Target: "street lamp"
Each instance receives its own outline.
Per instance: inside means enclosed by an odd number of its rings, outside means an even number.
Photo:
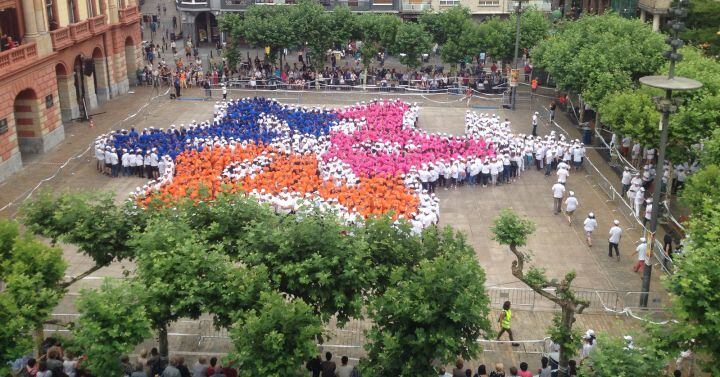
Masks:
[[[514,53],[514,66],[517,71],[518,67],[518,57],[519,53],[520,33],[521,24],[522,2],[527,0],[517,0],[516,15],[516,31]],[[516,102],[517,82],[516,85],[511,87],[512,94],[511,101],[511,107],[513,111],[515,108]]]
[[[668,37],[666,41],[672,48],[663,54],[665,58],[669,60],[669,70],[667,76],[646,76],[639,79],[641,83],[648,86],[665,90],[665,97],[655,97],[656,109],[663,114],[660,122],[661,135],[658,158],[656,169],[655,187],[653,194],[651,217],[647,238],[649,247],[649,252],[645,262],[642,283],[642,293],[640,297],[640,307],[647,307],[652,269],[650,257],[654,243],[658,220],[660,211],[661,181],[664,170],[665,155],[668,137],[668,126],[670,114],[676,112],[679,102],[672,98],[673,91],[690,90],[701,88],[703,83],[687,78],[674,76],[675,63],[682,59],[682,55],[676,51],[683,46],[683,41],[678,38],[678,33],[684,29],[684,23],[679,20],[687,15],[687,11],[683,9],[684,1],[680,0],[668,10],[673,19],[668,21],[672,36]]]

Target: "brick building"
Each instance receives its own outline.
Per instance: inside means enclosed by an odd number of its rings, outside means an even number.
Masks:
[[[50,150],[64,139],[64,125],[75,119],[83,119],[102,103],[128,92],[130,83],[134,82],[136,68],[142,63],[140,16],[135,0],[0,0],[0,34],[21,42],[19,46],[0,52],[0,182],[23,167],[23,159]]]

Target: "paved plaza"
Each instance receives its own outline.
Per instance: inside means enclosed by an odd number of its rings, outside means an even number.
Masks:
[[[640,289],[641,275],[632,272],[634,244],[642,235],[616,212],[615,204],[606,200],[606,196],[595,187],[595,178],[584,171],[572,171],[568,183],[568,189],[575,192],[580,204],[575,224],[569,227],[563,215],[553,215],[553,203],[550,188],[556,180],[554,176],[546,177],[534,168],[521,174],[517,182],[497,187],[466,186],[456,190],[440,190],[440,225],[449,225],[465,233],[487,275],[488,289],[525,288],[509,273],[513,255],[505,248],[492,241],[489,227],[501,209],[509,207],[533,220],[537,226],[536,232],[531,236],[527,248],[533,252],[532,263],[546,268],[549,277],[560,277],[570,270],[578,272],[574,286],[586,290],[635,292]],[[25,164],[25,168],[0,186],[0,206],[10,203],[0,214],[7,217],[16,215],[19,201],[25,198],[45,178],[40,188],[54,191],[71,190],[102,190],[116,192],[118,201],[124,200],[130,191],[145,182],[137,178],[112,179],[97,173],[91,144],[96,136],[112,129],[158,127],[204,120],[210,117],[214,102],[203,101],[201,90],[190,90],[183,93],[184,100],[170,100],[166,94],[149,101],[158,93],[149,88],[136,88],[135,92],[103,106],[94,117],[96,126],[91,129],[87,123],[66,124],[67,139],[53,150]],[[416,102],[421,106],[419,126],[429,132],[463,133],[466,102],[459,102],[457,95],[417,95],[399,96],[407,102]],[[331,107],[343,106],[380,96],[374,93],[266,93],[231,91],[231,98],[260,95],[278,98],[281,102],[320,105]],[[515,132],[529,133],[531,111],[542,108],[544,98],[522,101],[516,111],[501,109],[496,99],[473,99],[470,105],[474,111],[495,113],[510,120]],[[603,313],[599,299],[593,302],[594,312],[579,317],[578,329],[592,328],[601,334],[607,332],[618,335],[639,327],[639,321],[625,317]],[[518,339],[542,339],[552,317],[548,307],[539,306],[530,308],[518,307],[515,329]],[[504,345],[492,345],[483,356],[483,362],[503,361],[516,365],[521,360],[528,361],[534,369],[539,362],[539,355],[534,355],[531,350],[516,350]],[[620,219],[625,230],[620,247],[622,257],[619,262],[607,257],[607,232],[614,218]],[[222,347],[217,347],[210,341],[199,344],[197,337],[171,337],[171,349],[193,352],[222,352]],[[97,272],[70,290],[76,293],[82,286],[97,286],[102,276],[120,277],[124,268],[132,269],[131,265],[114,264]],[[589,210],[595,213],[599,223],[592,249],[585,245],[581,222]],[[68,274],[75,275],[87,269],[91,262],[71,247],[65,247],[65,256],[69,263]],[[637,294],[623,294],[616,297],[612,307],[636,306]],[[172,330],[181,334],[198,334],[197,323],[177,323]],[[58,311],[73,314],[72,302],[75,296],[70,295]],[[660,290],[661,271],[656,267],[653,275],[652,290]],[[598,163],[604,165],[595,151],[589,150],[589,157]],[[575,132],[560,114],[558,121],[570,131]]]

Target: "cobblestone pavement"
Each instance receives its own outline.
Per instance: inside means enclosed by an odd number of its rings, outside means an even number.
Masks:
[[[441,225],[449,225],[465,233],[476,251],[478,260],[485,269],[488,287],[523,287],[510,273],[511,253],[490,239],[489,225],[502,208],[511,207],[536,222],[537,230],[530,238],[528,247],[533,253],[533,263],[546,268],[549,276],[558,278],[573,268],[578,274],[575,286],[590,290],[636,291],[640,289],[640,275],[632,272],[634,242],[641,236],[637,229],[627,229],[620,245],[622,258],[619,262],[606,256],[606,233],[613,219],[617,217],[613,203],[608,203],[584,171],[572,172],[568,182],[569,189],[575,191],[580,201],[580,218],[590,211],[596,212],[600,227],[594,237],[594,248],[585,247],[580,220],[570,227],[562,216],[553,215],[550,187],[555,181],[533,170],[523,173],[518,181],[509,185],[493,188],[469,187],[439,192],[441,203]],[[96,136],[116,128],[164,127],[209,118],[213,102],[201,100],[202,93],[196,89],[187,90],[182,101],[170,100],[168,96],[148,88],[135,88],[134,92],[103,105],[94,117],[95,127],[90,129],[87,123],[66,124],[66,140],[53,150],[26,163],[26,167],[0,186],[0,207],[10,204],[0,212],[0,216],[11,217],[17,214],[19,202],[42,181],[40,188],[54,191],[71,190],[108,190],[117,193],[117,200],[123,200],[134,187],[142,184],[143,180],[132,178],[112,179],[96,173],[93,152],[88,149]],[[421,104],[419,127],[433,132],[462,133],[466,104],[453,95],[407,95],[400,98]],[[233,90],[230,97],[262,95],[279,98],[282,102],[339,106],[373,98],[381,94],[334,92],[330,93],[256,92]],[[198,343],[198,332],[210,333],[198,321],[176,323],[171,345],[174,350],[184,350],[190,358],[197,352],[223,352],[210,340]],[[599,307],[595,313],[581,316],[578,329],[592,328],[599,333],[621,334],[638,328],[639,322],[625,317],[599,313]],[[519,339],[541,339],[552,317],[549,311],[520,309],[516,311],[516,334]],[[497,112],[501,117],[510,119],[516,132],[528,132],[530,128],[530,101],[522,102],[516,111],[498,109],[498,101],[475,99],[470,105],[480,112]],[[502,361],[509,365],[525,359],[535,369],[540,359],[532,350],[514,350],[503,345],[489,345],[481,361],[487,363]],[[121,277],[123,269],[132,269],[132,265],[116,263],[95,273],[72,288],[70,292],[78,292],[79,288],[97,286],[103,276]],[[68,274],[75,275],[87,269],[91,262],[72,247],[64,246],[65,256],[69,263]],[[71,294],[57,312],[74,314]],[[659,270],[655,269],[652,286],[659,290]],[[359,341],[339,338],[346,347]],[[353,348],[343,347],[335,353],[351,352]],[[625,298],[630,303],[635,302],[633,294]]]

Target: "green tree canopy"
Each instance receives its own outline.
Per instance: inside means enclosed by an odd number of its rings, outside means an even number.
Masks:
[[[560,88],[580,93],[591,106],[597,107],[605,94],[627,88],[641,76],[655,73],[663,63],[662,52],[665,48],[662,35],[651,31],[650,27],[637,20],[626,19],[611,12],[599,16],[587,14],[576,21],[564,23],[556,33],[540,43],[532,52],[536,66],[540,67],[552,75]]]
[[[99,290],[82,290],[80,299],[76,303],[80,316],[72,329],[74,341],[87,357],[82,366],[87,368],[96,376],[122,376],[123,372],[118,355],[129,353],[134,347],[150,335],[150,323],[143,302],[143,287],[126,280],[108,280],[104,281]]]
[[[311,307],[298,298],[288,299],[275,292],[263,292],[254,309],[243,312],[231,329],[230,336],[235,349],[227,358],[241,366],[238,370],[239,375],[244,377],[267,376],[281,377],[292,376],[303,376],[307,374],[300,369],[302,364],[313,356],[317,354],[316,339],[320,337],[324,326]]]
[[[401,63],[411,68],[415,68],[419,66],[421,62],[422,53],[429,53],[431,46],[431,38],[430,34],[426,32],[420,24],[408,22],[404,22],[398,27],[392,51],[398,54]]]
[[[433,359],[445,364],[459,355],[467,359],[473,358],[481,349],[476,339],[491,333],[491,325],[487,317],[489,301],[484,289],[485,274],[475,258],[472,248],[467,245],[463,237],[448,228],[443,231],[426,230],[424,234],[436,240],[437,253],[434,257],[420,261],[415,267],[395,267],[390,276],[390,285],[384,294],[373,298],[369,307],[370,317],[374,324],[368,335],[370,342],[366,346],[369,353],[368,360],[363,366],[366,373],[381,376],[435,376]]]
[[[713,0],[694,0],[689,3],[688,15],[685,21],[687,29],[681,33],[681,37],[685,40],[704,50],[705,54],[711,57],[713,56],[717,57],[720,53],[720,35],[718,35],[718,17],[720,14],[720,2]]]
[[[52,311],[57,305],[65,291],[60,284],[65,274],[66,264],[62,258],[62,251],[58,248],[50,247],[37,240],[28,233],[20,234],[17,222],[2,220],[0,224],[0,280],[4,285],[4,289],[0,290],[0,362],[0,375],[5,375],[9,370],[6,362],[21,357],[30,351],[33,346],[32,333],[41,329],[44,322],[49,319]]]
[[[579,372],[579,377],[655,377],[663,375],[665,364],[669,357],[668,354],[656,348],[653,341],[645,336],[635,336],[631,347],[623,338],[608,336],[603,336],[598,339],[598,345],[583,362]]]
[[[466,29],[466,23],[471,21],[469,8],[461,6],[454,6],[438,12],[428,11],[422,14],[419,18],[419,22],[427,32],[431,34],[433,42],[443,46],[448,41],[457,41]]]

